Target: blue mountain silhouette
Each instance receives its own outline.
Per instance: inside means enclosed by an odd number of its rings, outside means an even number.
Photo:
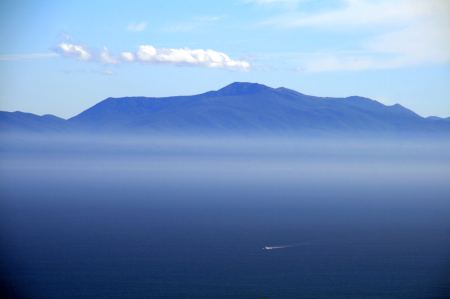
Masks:
[[[53,132],[63,131],[67,131],[67,121],[61,118],[49,114],[40,116],[35,114],[22,112],[18,111],[14,112],[10,112],[0,111],[0,131],[19,131],[40,132],[55,131]]]
[[[118,132],[195,133],[209,132],[234,133],[245,132],[266,133],[286,133],[351,132],[394,133],[399,132],[450,133],[450,123],[448,119],[430,118],[423,118],[412,111],[398,104],[388,106],[367,98],[356,96],[344,98],[320,97],[310,96],[285,88],[271,88],[262,84],[235,82],[221,89],[196,95],[167,97],[162,98],[140,97],[108,98],[75,116],[67,120],[48,115],[42,116],[18,112],[0,112],[0,130],[59,131]]]

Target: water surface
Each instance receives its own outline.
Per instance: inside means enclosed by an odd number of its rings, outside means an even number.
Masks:
[[[449,293],[450,237],[450,143],[442,140],[337,140],[257,138],[152,138],[144,139],[110,138],[4,138],[0,150],[0,223],[2,279],[9,292],[24,298],[353,298],[445,298]]]

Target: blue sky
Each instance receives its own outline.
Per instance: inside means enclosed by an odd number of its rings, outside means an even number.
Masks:
[[[69,118],[107,97],[134,96],[163,96],[198,93],[219,88],[234,81],[258,82],[275,87],[284,86],[308,94],[323,96],[342,96],[359,95],[373,98],[387,104],[399,103],[423,115],[450,116],[450,5],[448,0],[241,0],[219,1],[75,1],[19,1],[2,0],[0,6],[0,81],[0,109],[10,111],[20,110],[40,114],[49,113]]]

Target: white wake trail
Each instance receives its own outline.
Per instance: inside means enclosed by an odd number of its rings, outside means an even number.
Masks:
[[[304,242],[306,243],[289,244],[285,245],[269,246],[265,246],[261,249],[266,250],[270,250],[283,249],[288,248],[301,246],[310,244],[308,243],[310,242]]]

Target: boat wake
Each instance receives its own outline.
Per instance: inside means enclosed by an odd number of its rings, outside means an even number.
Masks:
[[[273,250],[289,248],[301,246],[309,244],[307,243],[299,243],[297,244],[280,245],[274,246],[265,246],[261,249],[265,250],[270,251],[268,250]]]

